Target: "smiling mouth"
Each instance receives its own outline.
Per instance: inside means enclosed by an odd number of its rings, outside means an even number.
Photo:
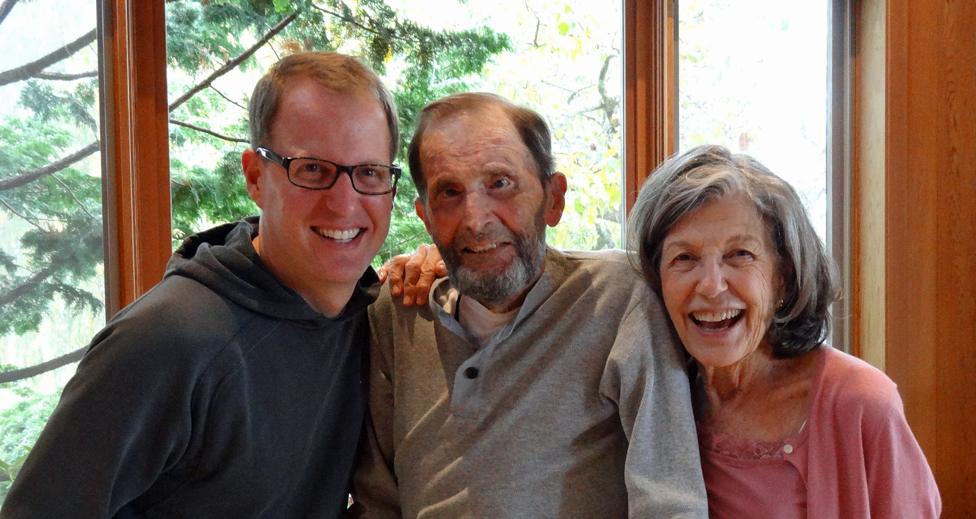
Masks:
[[[705,330],[712,331],[718,331],[725,330],[732,327],[741,319],[744,314],[743,309],[731,309],[717,312],[704,312],[706,311],[692,312],[690,315],[691,320],[699,327]]]
[[[363,228],[347,229],[332,229],[314,228],[313,226],[313,231],[324,238],[340,243],[349,243],[358,237],[364,230]]]
[[[463,252],[473,254],[481,254],[493,251],[503,244],[501,243],[494,242],[480,245],[469,246],[462,248]]]

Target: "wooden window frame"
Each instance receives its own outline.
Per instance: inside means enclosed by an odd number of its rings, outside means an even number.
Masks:
[[[624,154],[626,206],[628,214],[632,207],[640,187],[653,170],[676,150],[676,38],[673,0],[624,0]]]
[[[98,2],[102,126],[103,210],[104,218],[106,313],[109,317],[144,293],[161,279],[171,248],[168,111],[166,76],[165,9],[162,0],[102,0]]]

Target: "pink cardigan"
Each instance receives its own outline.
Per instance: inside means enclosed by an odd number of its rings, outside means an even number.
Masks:
[[[861,360],[827,346],[823,346],[811,354],[819,356],[812,403],[805,429],[795,443],[796,451],[782,458],[796,469],[806,488],[807,518],[935,518],[941,513],[941,501],[931,470],[905,419],[902,403],[895,385],[885,374]],[[706,485],[711,493],[727,495],[736,487],[726,487],[721,480],[710,480],[709,475],[720,477],[721,471],[706,471]],[[774,481],[754,483],[772,492],[789,491],[781,488],[789,478],[778,478]],[[703,450],[702,455],[721,465],[729,463],[720,456]],[[717,516],[729,515],[713,506],[710,511]],[[762,479],[771,472],[756,471],[757,476]],[[778,499],[791,499],[780,492]]]

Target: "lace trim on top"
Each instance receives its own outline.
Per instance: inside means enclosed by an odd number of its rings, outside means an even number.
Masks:
[[[753,440],[745,439],[712,431],[705,427],[701,423],[697,424],[700,447],[722,455],[737,459],[756,460],[783,459],[797,448],[804,438],[801,437],[806,425],[806,420],[797,433],[781,440],[771,441]],[[788,452],[784,449],[787,445],[793,446]]]

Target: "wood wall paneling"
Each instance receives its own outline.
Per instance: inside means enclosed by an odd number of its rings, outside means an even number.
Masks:
[[[944,22],[940,28],[944,37],[941,59],[940,90],[937,101],[944,109],[941,120],[934,121],[941,131],[938,196],[936,283],[939,303],[936,325],[938,351],[935,369],[937,376],[935,391],[940,396],[936,410],[938,422],[936,436],[940,481],[952,517],[976,517],[976,465],[968,447],[976,444],[976,385],[972,382],[976,371],[976,31],[976,2],[943,2]]]
[[[976,439],[976,386],[971,380],[976,370],[976,128],[976,42],[972,29],[976,24],[976,2],[925,0],[864,0],[857,5],[855,171],[857,230],[858,352],[883,368],[899,386],[909,422],[933,469],[942,494],[945,518],[976,517],[976,466],[968,452]]]

